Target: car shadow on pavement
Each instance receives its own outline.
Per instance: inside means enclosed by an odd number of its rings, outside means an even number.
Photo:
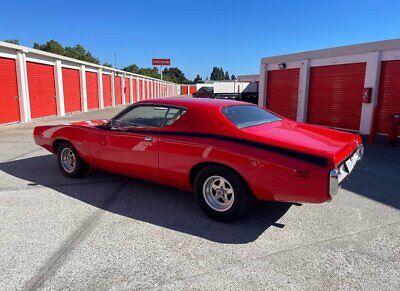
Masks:
[[[356,168],[349,178],[349,180],[344,181],[342,188],[365,197],[390,206],[400,210],[400,151],[398,147],[392,147],[376,144],[378,145],[368,145],[367,143],[365,150],[364,158]]]
[[[50,155],[15,160],[10,162],[0,163],[0,169],[10,175],[26,181],[26,185],[19,186],[27,189],[44,186],[65,195],[110,212],[137,220],[206,239],[214,242],[230,244],[242,244],[254,241],[270,227],[281,228],[285,226],[277,222],[289,209],[294,204],[288,203],[264,202],[257,202],[251,212],[241,219],[229,224],[216,222],[206,217],[198,207],[193,197],[192,193],[165,186],[144,181],[98,171],[93,171],[84,178],[78,179],[70,179],[63,176],[58,168],[56,158]],[[87,190],[96,185],[99,190],[104,183],[114,183],[123,190],[116,192]]]

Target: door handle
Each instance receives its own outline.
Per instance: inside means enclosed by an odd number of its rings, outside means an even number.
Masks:
[[[152,141],[153,139],[154,138],[148,136],[143,139],[146,141]]]

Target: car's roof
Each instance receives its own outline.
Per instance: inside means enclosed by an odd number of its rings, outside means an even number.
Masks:
[[[207,107],[220,108],[228,106],[237,105],[253,105],[251,104],[234,100],[215,99],[201,98],[177,97],[170,97],[172,98],[156,99],[152,99],[141,101],[140,100],[139,104],[145,104],[147,103],[165,105],[170,105],[181,106],[189,108],[194,107]]]

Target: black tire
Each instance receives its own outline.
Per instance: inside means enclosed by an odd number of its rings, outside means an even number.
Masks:
[[[70,178],[76,178],[83,177],[88,171],[89,167],[87,163],[83,161],[74,147],[71,143],[67,142],[64,142],[59,145],[57,152],[57,156],[58,164],[60,169],[64,175]],[[63,162],[63,157],[61,157],[67,153],[71,153],[69,154],[75,158],[74,166],[69,167],[64,163]]]
[[[248,187],[240,176],[230,169],[226,167],[217,165],[211,165],[213,166],[208,166],[202,169],[197,175],[194,182],[194,192],[195,198],[202,210],[210,217],[215,220],[223,222],[231,222],[242,216],[251,209],[252,206],[255,199]],[[219,182],[217,177],[222,177],[230,184],[228,188],[233,188],[234,198],[228,209],[219,209],[217,212],[218,204],[217,202],[217,207],[211,207],[210,198],[205,198],[211,195],[203,194],[203,188],[208,189],[207,185],[213,184],[212,180]],[[218,196],[212,195],[215,197],[213,199]],[[214,194],[214,191],[210,192]]]

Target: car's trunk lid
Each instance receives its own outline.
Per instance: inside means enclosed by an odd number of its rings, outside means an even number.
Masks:
[[[286,119],[278,121],[245,128],[241,130],[246,132],[250,137],[278,147],[284,147],[299,152],[326,158],[335,166],[341,162],[353,152],[361,142],[361,139],[358,135],[350,133],[313,125],[299,123]]]

